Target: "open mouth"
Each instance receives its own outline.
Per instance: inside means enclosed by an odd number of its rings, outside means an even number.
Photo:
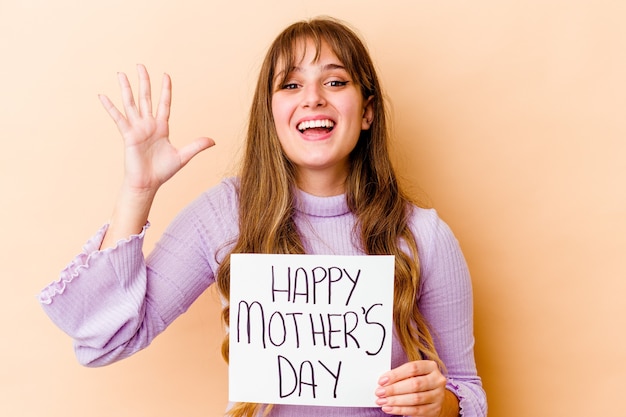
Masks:
[[[296,128],[302,133],[318,135],[327,133],[333,130],[335,124],[332,120],[326,119],[322,119],[318,120],[310,120],[301,122]]]

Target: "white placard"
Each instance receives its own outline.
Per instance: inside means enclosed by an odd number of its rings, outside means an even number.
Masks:
[[[230,301],[229,401],[286,404],[375,407],[375,391],[379,376],[390,368],[393,306],[394,256],[273,255],[269,254],[231,254]]]

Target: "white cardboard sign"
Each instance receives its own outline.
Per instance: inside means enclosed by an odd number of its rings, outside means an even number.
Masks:
[[[375,391],[378,377],[390,368],[393,304],[394,256],[279,255],[263,254],[231,254],[230,300],[229,401],[286,404],[375,407]]]

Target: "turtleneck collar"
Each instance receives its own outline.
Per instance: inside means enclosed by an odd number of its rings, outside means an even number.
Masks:
[[[307,215],[319,217],[331,217],[340,216],[349,213],[350,211],[347,204],[345,194],[327,197],[321,197],[310,194],[298,189],[295,192],[295,198],[296,210]]]

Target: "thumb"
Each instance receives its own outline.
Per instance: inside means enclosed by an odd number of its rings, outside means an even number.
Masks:
[[[195,156],[202,151],[207,149],[215,145],[215,143],[213,139],[206,137],[201,137],[196,139],[191,143],[183,147],[179,151],[179,155],[181,163],[181,167],[185,165]]]

